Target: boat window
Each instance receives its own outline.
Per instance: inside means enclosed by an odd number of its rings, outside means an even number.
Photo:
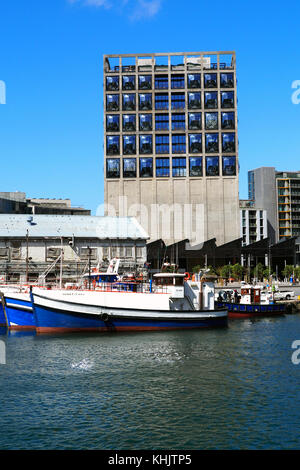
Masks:
[[[158,277],[154,278],[156,284],[159,285],[172,285],[173,283],[173,278],[171,277]]]

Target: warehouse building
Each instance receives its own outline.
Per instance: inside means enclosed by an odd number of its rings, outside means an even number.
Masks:
[[[120,271],[138,271],[143,269],[146,258],[146,242],[149,236],[135,219],[127,217],[120,218],[114,217],[46,215],[21,215],[0,214],[0,282],[30,282],[44,282],[57,284],[61,271],[64,280],[77,280],[91,267],[96,267],[106,270],[110,259],[118,257],[122,259]]]

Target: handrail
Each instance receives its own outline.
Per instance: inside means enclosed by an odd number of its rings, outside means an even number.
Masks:
[[[62,256],[62,252],[55,261],[39,276],[40,282],[44,285],[46,277],[49,273],[54,267],[61,258]]]

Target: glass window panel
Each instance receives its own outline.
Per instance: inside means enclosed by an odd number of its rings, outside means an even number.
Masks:
[[[122,79],[122,89],[125,90],[134,90],[135,88],[135,77],[134,75],[130,76],[131,75],[127,76],[123,76]]]
[[[201,86],[201,75],[199,74],[188,74],[188,88],[200,88]]]
[[[175,177],[180,177],[186,176],[186,158],[172,158],[172,176]]]
[[[116,155],[120,154],[120,145],[119,140],[120,142],[119,136],[107,136],[107,144],[106,153],[109,155]]]
[[[189,176],[193,177],[194,176],[203,176],[202,161],[202,157],[190,157],[189,160]]]
[[[156,177],[169,177],[170,171],[170,165],[169,158],[157,158],[156,161]]]
[[[169,108],[169,98],[168,93],[158,93],[160,94],[155,94],[155,109],[158,110],[168,110]]]
[[[126,155],[131,155],[136,153],[136,139],[135,135],[131,135],[127,136],[123,136],[123,154]]]
[[[119,77],[117,76],[107,76],[106,79],[106,90],[109,91],[115,91],[119,90]]]
[[[168,89],[168,75],[156,75],[155,78],[155,89]]]
[[[152,94],[150,93],[147,93],[143,94],[139,94],[139,110],[152,110]]]
[[[234,129],[235,127],[235,113],[233,112],[223,112],[225,113],[221,113],[221,123],[222,129]]]
[[[205,129],[209,130],[212,129],[218,129],[218,113],[205,113]]]
[[[185,94],[183,93],[172,93],[171,96],[171,109],[184,109],[185,107]]]
[[[225,156],[222,157],[223,163],[223,175],[226,176],[235,176],[236,174],[236,158],[235,156],[223,157]]]
[[[109,111],[118,111],[119,109],[119,95],[117,94],[107,94],[106,97],[106,110]]]
[[[233,73],[221,73],[220,76],[221,88],[233,88],[234,86],[234,80]]]
[[[185,88],[185,82],[184,75],[178,74],[179,75],[175,74],[171,76],[171,88],[174,89],[180,89]]]
[[[235,134],[233,133],[226,133],[222,134],[222,151],[225,152],[235,152]]]
[[[155,117],[155,129],[158,130],[169,130],[169,115],[167,114],[156,114]]]
[[[152,76],[150,75],[140,75],[139,78],[139,89],[152,89]]]
[[[221,107],[224,108],[234,108],[234,92],[230,91],[226,91],[228,92],[221,92]]]
[[[191,109],[196,109],[201,108],[201,94],[200,92],[190,93],[192,92],[188,93],[188,108]]]
[[[207,153],[212,152],[217,152],[219,151],[219,147],[218,134],[216,133],[214,134],[206,134],[205,137],[205,149]]]
[[[130,111],[131,109],[133,112],[136,108],[135,98],[135,94],[124,94],[122,95],[123,99],[123,110]]]
[[[172,135],[172,152],[175,153],[185,153],[186,151],[186,136],[184,135],[180,135],[174,134],[176,135]]]
[[[152,114],[140,114],[139,117],[139,130],[142,131],[151,131],[152,129]]]
[[[218,107],[218,105],[217,92],[205,92],[205,108],[208,109],[214,109]]]
[[[156,135],[156,141],[155,139],[156,147],[156,153],[159,154],[165,153],[169,153],[169,136],[167,135]]]
[[[139,140],[139,153],[144,154],[151,154],[152,152],[152,135],[140,135]]]
[[[120,130],[119,121],[119,115],[107,115],[106,118],[106,131],[109,132],[115,132]]]
[[[140,158],[140,177],[153,177],[153,159],[148,157],[149,158]]]
[[[136,177],[136,158],[126,158],[124,159],[123,160],[123,176],[124,178],[131,177]]]
[[[130,114],[126,115],[123,115],[123,131],[125,131],[134,132],[136,129],[136,118],[135,114]]]
[[[218,176],[219,174],[219,157],[206,157],[206,175],[209,176]]]
[[[185,114],[172,114],[172,130],[185,130]]]
[[[202,134],[189,134],[189,152],[192,153],[202,153]]]
[[[188,117],[189,121],[189,130],[201,130],[202,128],[202,113],[189,113]]]
[[[210,74],[204,74],[204,87],[207,88],[216,88],[217,86],[217,74],[213,74],[214,73]]]
[[[119,178],[120,176],[120,159],[113,158],[115,159],[107,159],[106,162],[106,174],[107,178]]]

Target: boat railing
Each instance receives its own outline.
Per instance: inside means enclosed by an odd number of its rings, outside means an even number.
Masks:
[[[170,286],[172,289],[172,286],[164,285],[157,285],[153,286],[152,282],[126,282],[118,281],[113,283],[106,282],[102,282],[91,287],[91,291],[92,290],[103,292],[127,292],[144,293],[171,294]]]

